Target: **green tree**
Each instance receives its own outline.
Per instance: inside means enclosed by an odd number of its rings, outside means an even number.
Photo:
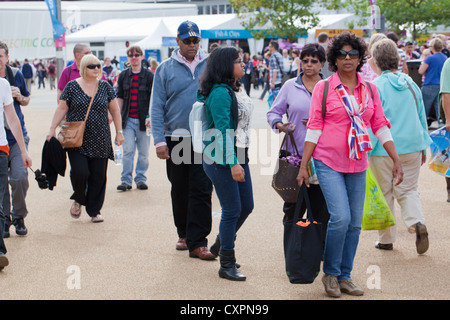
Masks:
[[[374,0],[375,4],[380,8],[380,13],[385,15],[386,25],[389,29],[398,31],[407,30],[411,32],[413,39],[416,39],[419,34],[424,32],[439,25],[450,26],[450,0]],[[329,7],[334,8],[345,8],[366,19],[370,14],[370,0],[348,0],[344,2],[336,1]]]
[[[242,24],[244,28],[251,31],[253,36],[257,39],[264,38],[268,36],[283,38],[287,38],[295,42],[298,37],[307,32],[307,30],[313,28],[318,25],[319,21],[317,12],[310,10],[317,1],[311,0],[228,0],[239,16],[243,20]]]

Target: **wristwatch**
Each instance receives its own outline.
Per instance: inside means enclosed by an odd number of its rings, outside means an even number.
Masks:
[[[117,133],[119,133],[123,134],[123,130],[118,130]]]

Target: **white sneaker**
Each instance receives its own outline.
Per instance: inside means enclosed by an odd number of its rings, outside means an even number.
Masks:
[[[97,223],[105,221],[104,220],[104,218],[100,215],[102,214],[98,214],[97,216],[91,218],[91,220],[93,223]]]

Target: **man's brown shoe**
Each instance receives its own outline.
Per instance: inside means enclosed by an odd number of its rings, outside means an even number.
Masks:
[[[189,256],[193,258],[199,258],[202,260],[213,260],[217,257],[215,255],[211,253],[207,247],[199,247],[189,252]]]
[[[422,254],[426,252],[428,249],[429,245],[427,229],[425,225],[419,222],[415,225],[416,235],[416,249],[418,254]]]
[[[179,238],[176,244],[176,250],[188,250],[187,244],[186,243],[186,239],[184,238]]]

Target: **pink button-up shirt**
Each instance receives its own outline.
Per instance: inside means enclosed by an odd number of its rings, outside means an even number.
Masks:
[[[322,133],[313,152],[313,158],[321,161],[335,171],[348,173],[357,172],[361,172],[367,169],[368,163],[367,152],[363,152],[361,160],[353,160],[349,159],[348,130],[351,122],[346,110],[337,93],[336,88],[341,82],[337,73],[334,73],[329,79],[329,89],[326,104],[326,109],[325,120],[322,116],[322,101],[324,90],[324,81],[320,81],[315,87],[312,95],[310,112],[307,127],[309,129],[321,129]],[[375,85],[370,84],[373,92],[373,99],[369,99],[368,105],[362,116],[362,118],[367,128],[371,128],[375,134],[381,127],[386,126],[390,127],[390,121],[385,117],[379,95]],[[365,88],[366,94],[370,96],[370,91],[363,79],[361,75],[357,74],[358,79],[358,83],[354,90],[354,96],[359,104],[361,100],[361,88]],[[347,92],[350,94],[348,88],[344,86]]]
[[[200,57],[199,53],[196,54],[192,62],[188,61],[180,52],[178,49],[177,54],[179,61],[183,62],[191,71],[194,76],[195,72],[195,69],[198,64],[200,61],[201,60]]]

